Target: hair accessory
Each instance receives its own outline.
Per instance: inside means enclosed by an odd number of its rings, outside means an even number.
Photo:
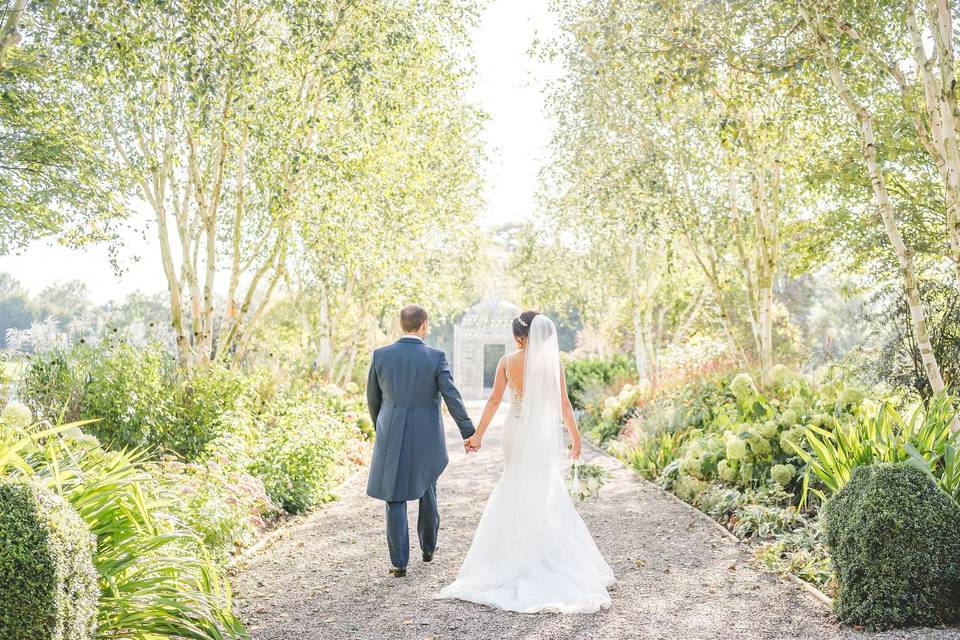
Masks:
[[[528,327],[528,324],[521,318],[523,317],[519,317],[517,318],[520,324],[525,327]]]

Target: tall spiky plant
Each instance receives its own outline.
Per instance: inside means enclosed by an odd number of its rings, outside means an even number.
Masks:
[[[950,428],[956,412],[951,397],[944,394],[937,394],[924,406],[918,407],[906,421],[890,403],[882,403],[876,414],[848,424],[836,423],[832,430],[811,425],[806,427],[805,434],[806,447],[792,442],[788,444],[807,465],[804,480],[802,501],[806,501],[808,491],[812,491],[823,501],[838,491],[849,481],[856,467],[883,462],[895,463],[911,460],[913,464],[927,470],[948,493],[960,496],[960,471],[956,453],[960,443],[960,436]],[[826,492],[810,486],[811,473],[819,479]]]
[[[182,523],[164,513],[172,496],[144,469],[144,451],[105,452],[94,439],[81,433],[82,422],[55,427],[13,428],[0,424],[0,476],[25,476],[59,493],[73,506],[98,538],[94,563],[100,577],[101,594],[98,621],[98,639],[157,640],[178,637],[200,640],[219,640],[248,637],[244,629],[232,613],[230,588],[215,565],[205,554],[200,538]]]

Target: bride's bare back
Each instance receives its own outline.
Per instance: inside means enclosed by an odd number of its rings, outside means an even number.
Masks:
[[[514,391],[516,395],[522,397],[525,366],[525,350],[521,348],[511,354],[503,356],[498,364],[493,388],[489,397],[475,435],[471,438],[471,444],[478,447],[502,400],[504,393],[509,385]],[[562,404],[561,413],[565,425],[571,437],[571,454],[573,458],[579,458],[581,446],[580,437],[572,407],[566,391],[565,371],[561,362],[559,371],[560,375],[560,391]]]
[[[503,366],[505,370],[506,381],[510,383],[517,391],[522,393],[523,389],[523,380],[525,359],[523,350],[519,350],[502,358]]]

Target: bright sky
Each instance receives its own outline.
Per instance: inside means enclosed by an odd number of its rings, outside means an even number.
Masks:
[[[544,114],[544,90],[546,82],[558,74],[557,67],[547,65],[529,55],[534,39],[551,40],[556,34],[555,16],[549,12],[547,0],[492,0],[483,14],[474,41],[478,80],[470,98],[484,109],[490,117],[485,131],[489,161],[487,169],[486,210],[482,218],[484,223],[494,225],[527,219],[535,208],[534,197],[538,183],[538,173],[553,129]]]
[[[523,221],[533,213],[538,172],[549,142],[551,129],[543,111],[544,85],[558,70],[531,57],[529,52],[535,38],[550,39],[556,30],[554,17],[548,10],[548,0],[491,0],[484,11],[474,37],[473,53],[477,67],[477,81],[469,97],[489,115],[485,135],[489,160],[486,169],[485,209],[480,220],[487,227],[511,221]],[[136,290],[152,293],[166,289],[153,228],[140,213],[136,219],[141,232],[126,232],[116,254],[123,273],[118,275],[111,265],[107,246],[91,246],[79,252],[45,242],[32,244],[20,256],[0,256],[0,271],[13,273],[34,295],[53,282],[76,279],[86,282],[96,303],[119,299]]]

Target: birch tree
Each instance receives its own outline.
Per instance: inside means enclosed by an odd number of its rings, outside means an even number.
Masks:
[[[714,63],[678,35],[698,32],[714,15],[700,18],[662,7],[655,11],[636,3],[616,2],[600,13],[589,8],[567,10],[569,35],[563,47],[575,80],[565,89],[577,118],[570,116],[571,128],[579,134],[587,126],[601,128],[606,133],[597,136],[604,153],[636,158],[636,165],[658,191],[655,209],[667,236],[678,240],[701,272],[732,357],[744,365],[755,358],[766,372],[774,364],[774,286],[781,254],[780,228],[787,201],[785,150],[797,141],[790,127],[795,116],[786,91],[776,88],[761,74],[748,75],[727,68],[724,61]],[[749,323],[749,349],[743,345],[737,315]]]
[[[47,27],[54,8],[49,4],[17,0],[0,0],[0,254],[20,250],[37,238],[53,238],[76,247],[90,241],[111,239],[124,210],[115,194],[123,187],[109,163],[104,162],[95,151],[102,132],[88,125],[78,115],[76,106],[65,101],[60,90],[61,70],[52,53],[52,40],[56,37]]]
[[[606,90],[622,81],[620,74],[608,74],[572,28],[562,51],[573,71],[562,86],[556,87],[550,100],[560,122],[552,147],[553,162],[545,172],[543,207],[545,216],[514,263],[534,303],[558,305],[560,296],[576,302],[587,321],[600,325],[604,315],[620,315],[627,342],[631,345],[639,374],[656,385],[660,375],[660,352],[684,339],[703,316],[703,290],[699,287],[681,287],[690,271],[689,252],[671,239],[669,219],[662,210],[666,193],[655,166],[660,158],[650,141],[635,133],[649,124],[636,101],[625,100],[623,91]]]
[[[957,140],[960,121],[957,110],[956,87],[956,55],[954,49],[953,3],[947,0],[918,3],[912,0],[886,4],[855,12],[848,11],[837,5],[822,5],[810,3],[802,8],[805,18],[814,10],[818,16],[821,36],[831,42],[842,36],[847,37],[866,62],[875,66],[889,77],[899,93],[901,114],[911,122],[920,147],[936,167],[942,192],[945,230],[949,243],[949,255],[960,283],[960,157]],[[932,43],[929,55],[924,42]]]
[[[179,360],[185,368],[217,358],[237,360],[250,350],[255,329],[283,285],[294,252],[303,247],[339,259],[325,245],[337,246],[343,234],[328,222],[347,211],[366,219],[377,219],[373,212],[330,201],[331,194],[350,194],[344,185],[377,184],[381,198],[374,206],[391,211],[409,211],[396,176],[374,162],[357,163],[371,148],[386,149],[395,129],[410,135],[409,121],[428,108],[444,82],[439,76],[427,81],[419,57],[439,49],[450,53],[458,43],[439,42],[440,33],[421,31],[431,21],[458,15],[464,7],[452,2],[435,10],[416,2],[390,4],[358,0],[215,3],[187,0],[150,6],[78,1],[59,14],[60,54],[79,88],[74,98],[90,105],[88,116],[110,133],[109,153],[135,184],[134,192],[151,210],[167,285]],[[386,95],[415,94],[420,101],[390,101]],[[225,292],[222,309],[217,297]]]
[[[877,143],[874,131],[874,118],[868,107],[857,98],[840,66],[827,35],[822,14],[816,6],[802,4],[799,9],[806,28],[809,32],[834,88],[858,123],[862,140],[862,151],[868,177],[873,190],[875,204],[891,247],[897,258],[905,294],[908,302],[913,332],[930,385],[934,392],[943,391],[945,384],[930,339],[919,290],[917,272],[912,251],[904,241],[877,153]]]
[[[473,302],[480,239],[475,217],[480,208],[479,130],[483,116],[464,99],[472,71],[461,59],[457,50],[475,16],[469,5],[437,6],[428,10],[415,2],[378,13],[377,31],[391,41],[377,50],[386,58],[372,72],[335,86],[328,100],[329,114],[321,138],[330,141],[306,183],[304,214],[298,219],[277,310],[271,317],[294,327],[305,358],[323,376],[340,383],[350,378],[376,342],[395,328],[397,308],[413,300],[426,305],[436,322]],[[254,341],[271,343],[267,324]]]

